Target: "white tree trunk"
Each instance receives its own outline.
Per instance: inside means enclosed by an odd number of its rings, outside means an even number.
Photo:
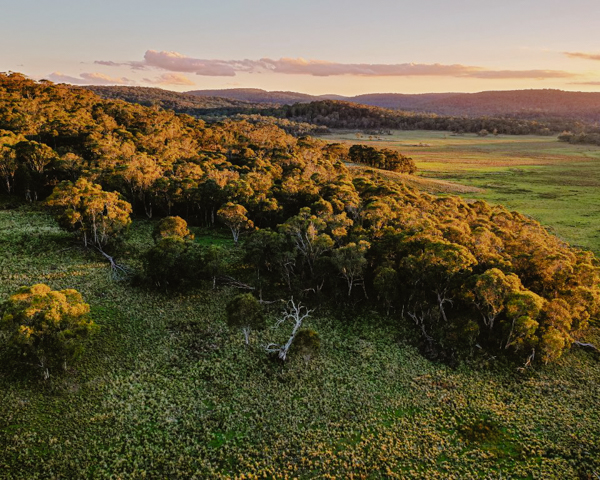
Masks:
[[[282,318],[277,321],[276,326],[279,326],[289,320],[293,322],[294,326],[290,337],[284,345],[279,345],[272,343],[265,347],[267,352],[271,352],[278,353],[278,358],[285,362],[288,353],[298,332],[301,327],[303,322],[314,311],[308,309],[299,302],[296,304],[292,297],[282,313]]]

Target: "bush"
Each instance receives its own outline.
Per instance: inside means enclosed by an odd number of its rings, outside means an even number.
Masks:
[[[321,346],[320,338],[317,332],[311,329],[302,329],[297,334],[293,343],[293,348],[294,352],[300,355],[307,362],[318,355],[320,351],[320,344]]]
[[[75,360],[83,351],[85,338],[94,333],[98,327],[89,317],[90,307],[83,300],[79,292],[72,290],[53,291],[48,285],[39,284],[29,287],[22,287],[5,302],[0,309],[0,327],[7,332],[8,345],[22,358],[33,361],[42,370],[44,378],[48,378],[51,370],[61,367],[66,370],[67,362]]]
[[[231,300],[227,306],[227,321],[229,326],[233,328],[241,328],[244,334],[246,344],[249,344],[249,336],[252,329],[262,329],[265,325],[265,321],[263,312],[263,308],[259,301],[250,293],[238,295]]]
[[[176,288],[199,279],[199,272],[201,265],[201,254],[198,246],[185,240],[178,236],[169,236],[162,239],[146,253],[144,269],[147,279],[155,286],[166,289],[170,287]]]

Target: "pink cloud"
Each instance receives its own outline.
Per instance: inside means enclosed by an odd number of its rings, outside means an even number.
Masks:
[[[571,58],[579,58],[583,59],[600,61],[600,54],[598,53],[575,52],[563,52],[564,54],[565,55]]]
[[[126,66],[131,68],[135,70],[144,70],[148,67],[142,62],[137,61],[125,62],[116,62],[112,61],[96,60],[94,64],[105,66],[115,67],[120,66]]]
[[[48,79],[56,83],[67,83],[83,85],[111,85],[115,84],[122,85],[128,84],[130,85],[136,82],[125,77],[116,78],[100,73],[82,73],[77,77],[66,75],[59,72],[54,72],[47,76]]]
[[[153,79],[145,78],[144,77],[144,81],[148,83],[160,85],[169,85],[192,86],[196,84],[184,75],[176,73],[165,73]]]
[[[149,50],[144,54],[144,61],[146,65],[170,71],[194,73],[198,75],[211,76],[235,76],[236,72],[240,68],[230,61],[212,60],[204,60],[191,58],[175,52],[160,52]]]
[[[538,79],[575,77],[575,74],[560,70],[495,70],[482,67],[457,64],[446,65],[437,63],[433,64],[404,63],[396,64],[361,64],[330,62],[319,60],[308,60],[301,58],[284,58],[278,59],[262,58],[258,60],[238,60],[198,59],[175,52],[149,50],[145,53],[143,62],[134,62],[118,63],[103,61],[102,65],[129,65],[135,68],[149,67],[174,72],[192,73],[203,76],[223,76],[232,77],[241,72],[248,73],[270,72],[284,74],[316,76],[320,77],[348,75],[357,76],[392,76],[396,77],[419,76],[432,76],[463,77],[485,79]]]

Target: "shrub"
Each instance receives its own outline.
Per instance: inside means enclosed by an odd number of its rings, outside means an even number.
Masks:
[[[263,312],[263,308],[259,301],[250,293],[238,295],[231,300],[227,306],[227,321],[229,326],[233,328],[241,328],[244,334],[246,344],[249,344],[249,336],[252,329],[262,329],[265,325],[265,321]]]
[[[0,325],[8,334],[8,345],[21,357],[33,360],[42,371],[45,379],[49,377],[50,371],[61,366],[66,370],[67,362],[75,360],[84,350],[84,339],[97,330],[97,325],[89,318],[90,306],[84,302],[80,293],[75,290],[52,291],[47,285],[39,284],[29,287],[22,287],[3,304],[0,310]]]
[[[293,343],[293,348],[294,352],[300,355],[307,362],[319,354],[321,342],[318,333],[311,329],[302,329],[297,334]]]
[[[192,282],[199,278],[198,272],[201,266],[201,257],[199,246],[189,242],[178,236],[169,236],[159,240],[157,244],[146,253],[145,258],[144,270],[147,278],[155,286],[166,289],[170,287],[176,288],[186,283]]]

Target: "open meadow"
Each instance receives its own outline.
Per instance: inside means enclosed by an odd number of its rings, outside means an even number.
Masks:
[[[456,369],[426,360],[412,344],[412,337],[399,323],[363,309],[342,318],[318,309],[307,324],[318,329],[322,340],[321,355],[307,363],[299,356],[282,365],[266,356],[263,345],[283,333],[271,328],[253,335],[247,348],[240,330],[227,328],[223,307],[234,292],[221,288],[166,295],[109,279],[107,263],[79,245],[45,213],[24,206],[0,210],[0,297],[4,298],[20,286],[44,282],[55,288],[76,288],[92,306],[92,314],[101,329],[79,364],[45,382],[33,372],[29,377],[6,362],[0,363],[0,478],[326,478],[530,478],[592,478],[600,469],[600,364],[590,351],[574,350],[546,368],[520,371],[510,364],[464,365]],[[139,268],[139,254],[151,244],[152,222],[136,220],[120,256],[132,267]],[[234,246],[221,235],[208,236],[196,231],[201,242]],[[275,304],[268,318],[272,326],[280,305]]]
[[[573,145],[557,141],[557,137],[493,135],[482,137],[473,134],[455,135],[448,132],[422,131],[394,131],[392,135],[379,135],[371,136],[354,132],[340,131],[323,137],[330,142],[362,143],[381,148],[391,148],[413,158],[418,168],[418,178],[407,178],[407,183],[438,193],[452,193],[471,199],[482,199],[495,204],[500,204],[531,216],[542,223],[557,235],[572,244],[600,253],[600,147],[589,145]],[[404,174],[397,178],[406,179]]]

